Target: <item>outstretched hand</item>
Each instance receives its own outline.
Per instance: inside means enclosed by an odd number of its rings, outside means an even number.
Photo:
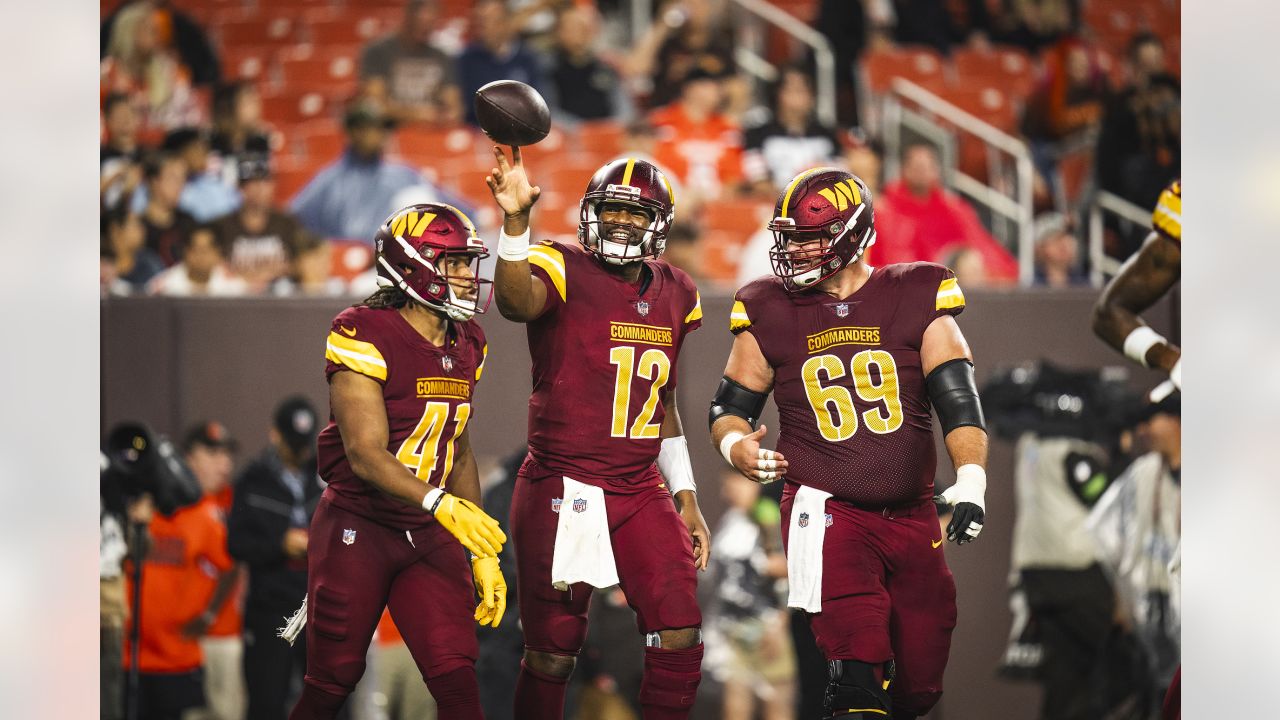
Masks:
[[[768,484],[784,476],[788,465],[782,453],[760,447],[760,441],[767,432],[767,426],[762,424],[758,429],[742,437],[730,450],[733,466],[746,477],[762,484]]]
[[[494,198],[506,216],[526,215],[540,197],[540,187],[530,185],[523,163],[521,151],[518,146],[511,146],[512,158],[509,162],[500,145],[493,148],[497,166],[492,168],[485,180]]]

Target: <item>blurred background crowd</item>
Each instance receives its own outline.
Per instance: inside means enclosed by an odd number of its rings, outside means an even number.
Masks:
[[[388,214],[411,201],[444,200],[464,209],[491,242],[499,223],[484,181],[492,147],[474,125],[470,97],[492,79],[515,78],[538,87],[553,109],[553,133],[524,152],[533,180],[544,189],[533,219],[537,236],[573,238],[581,193],[596,167],[624,153],[653,159],[677,181],[677,216],[665,257],[692,274],[704,290],[729,289],[768,271],[765,227],[778,192],[797,171],[820,163],[847,166],[876,190],[874,264],[919,260],[946,263],[968,288],[1098,286],[1138,246],[1160,190],[1179,174],[1179,4],[1172,0],[325,0],[103,0],[101,50],[101,287],[103,295],[313,297],[339,305],[373,291],[371,236]],[[1011,546],[1009,643],[998,672],[1043,687],[1040,718],[1149,718],[1177,658],[1178,610],[1167,568],[1179,536],[1180,407],[1122,395],[1134,383],[1110,373],[1031,365],[991,374],[982,394],[996,431],[1014,447],[1017,518]],[[103,718],[120,717],[127,666],[136,665],[152,718],[283,718],[300,682],[301,654],[273,636],[303,596],[308,522],[320,490],[311,449],[324,414],[302,397],[282,398],[243,453],[222,422],[203,419],[173,435],[203,499],[168,515],[133,497],[103,499]],[[708,675],[697,718],[816,718],[827,673],[802,620],[786,610],[776,493],[731,475],[704,478],[717,506],[712,578],[703,583]],[[570,698],[575,718],[634,719],[642,656],[625,596],[600,592]],[[389,618],[384,617],[350,718],[432,718],[434,706]],[[500,629],[483,633],[479,671],[488,718],[506,719],[522,642],[514,603]],[[486,462],[486,508],[503,522],[522,448]],[[130,573],[144,556],[138,649],[131,647]],[[173,401],[187,424],[199,397]]]
[[[371,286],[371,232],[393,209],[416,200],[444,199],[469,212],[483,231],[497,232],[485,181],[490,146],[476,128],[470,97],[485,82],[510,77],[536,86],[553,108],[554,132],[524,154],[543,193],[534,222],[539,236],[573,237],[580,195],[594,169],[622,153],[652,158],[679,181],[677,221],[667,257],[707,284],[727,286],[768,271],[761,249],[776,193],[796,171],[818,164],[846,165],[874,188],[879,241],[871,262],[937,261],[955,268],[965,286],[1098,284],[1137,246],[1160,188],[1180,173],[1179,10],[1176,0],[526,0],[102,0],[101,85],[102,290],[104,294],[333,296],[362,293]]]

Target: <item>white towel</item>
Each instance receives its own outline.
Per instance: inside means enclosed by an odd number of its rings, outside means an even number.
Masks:
[[[585,582],[597,588],[607,588],[620,583],[611,544],[603,489],[563,477],[564,491],[558,518],[552,565],[552,583],[557,590],[566,591],[572,583]]]
[[[811,613],[821,613],[823,549],[826,528],[825,513],[825,502],[832,494],[807,486],[801,486],[794,497],[788,532],[788,549],[787,560],[789,591],[788,606],[802,609]]]

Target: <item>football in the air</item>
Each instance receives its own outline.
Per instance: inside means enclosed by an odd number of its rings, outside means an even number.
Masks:
[[[499,80],[487,84],[476,91],[474,102],[477,119],[482,130],[496,143],[504,145],[525,146],[534,144],[546,137],[550,130],[551,122],[548,106],[542,96],[532,87],[524,83],[512,80]]]

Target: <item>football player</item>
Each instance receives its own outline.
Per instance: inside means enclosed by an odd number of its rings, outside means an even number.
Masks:
[[[863,255],[876,239],[872,195],[863,180],[838,168],[813,168],[797,175],[779,196],[771,223],[773,276],[759,278],[738,290],[729,321],[735,340],[709,415],[713,441],[727,461],[747,477],[763,482],[786,478],[781,510],[790,589],[789,606],[805,609],[818,646],[828,660],[830,676],[825,698],[826,718],[915,718],[929,712],[939,698],[956,615],[954,580],[945,561],[932,491],[936,460],[930,408],[937,410],[957,480],[939,499],[955,508],[946,536],[960,545],[978,538],[984,519],[987,442],[969,348],[955,320],[966,304],[953,272],[938,264],[916,263],[870,267]],[[767,428],[756,423],[772,391],[782,424],[776,451],[761,446]]]
[[[525,651],[515,694],[516,716],[532,720],[561,719],[566,685],[585,637],[591,588],[620,583],[646,640],[641,702],[646,720],[687,718],[701,677],[701,615],[695,599],[696,568],[705,570],[710,550],[709,531],[701,514],[675,398],[677,358],[686,336],[700,325],[702,313],[698,292],[688,275],[661,259],[676,205],[670,184],[658,168],[642,159],[619,159],[602,166],[591,179],[580,204],[579,243],[530,243],[529,214],[541,191],[529,182],[518,147],[510,160],[495,146],[496,165],[486,180],[505,217],[495,273],[496,299],[503,317],[526,324],[533,365],[533,389],[529,410],[529,453],[518,474],[511,513]],[[555,569],[588,563],[582,552],[570,549],[572,513],[595,513],[598,532],[590,536],[591,565],[582,576],[594,581],[573,582]]]
[[[1180,180],[1174,182],[1162,192],[1153,214],[1152,229],[1141,249],[1126,261],[1117,275],[1106,285],[1094,310],[1093,327],[1096,334],[1114,348],[1144,367],[1157,368],[1167,373],[1174,389],[1180,390],[1181,382],[1180,348],[1150,328],[1139,315],[1162,297],[1180,279],[1181,213]]]
[[[314,514],[308,550],[308,597],[304,604],[307,662],[304,691],[290,719],[334,718],[364,672],[366,651],[385,606],[389,609],[440,709],[440,717],[482,719],[474,666],[478,651],[473,621],[497,627],[505,608],[505,585],[496,556],[506,539],[496,522],[482,510],[477,469],[468,434],[472,394],[482,374],[487,348],[484,333],[470,318],[487,308],[492,281],[478,276],[479,261],[488,254],[469,219],[450,205],[432,203],[409,206],[392,215],[375,234],[378,292],[335,316],[327,339],[326,372],[330,389],[331,420],[318,437],[318,471],[328,485]]]
[[[1094,309],[1093,330],[1100,338],[1135,362],[1149,368],[1157,368],[1169,374],[1169,379],[1152,391],[1152,400],[1156,403],[1181,388],[1181,353],[1179,348],[1147,325],[1139,315],[1165,295],[1180,278],[1181,220],[1181,187],[1179,178],[1163,191],[1153,212],[1151,231],[1140,250],[1126,261],[1119,272],[1105,287]],[[1180,667],[1165,696],[1162,717],[1168,720],[1180,718]],[[1176,578],[1180,571],[1180,546],[1175,552],[1170,571]]]

